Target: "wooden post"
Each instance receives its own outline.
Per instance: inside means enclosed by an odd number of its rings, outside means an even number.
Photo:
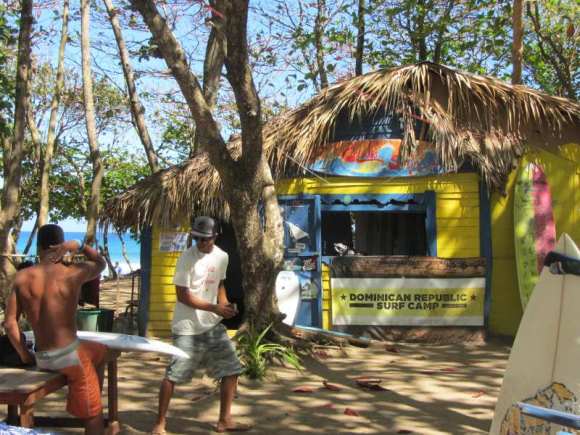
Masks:
[[[10,425],[18,425],[19,423],[18,406],[16,405],[10,405],[9,403],[8,408],[7,419],[7,423]]]

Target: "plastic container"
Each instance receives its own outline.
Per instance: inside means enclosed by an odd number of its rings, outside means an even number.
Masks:
[[[100,311],[98,319],[98,331],[103,332],[113,332],[114,310],[101,308],[97,311]]]
[[[91,331],[98,332],[98,321],[101,310],[97,309],[78,309],[76,318],[78,330]]]

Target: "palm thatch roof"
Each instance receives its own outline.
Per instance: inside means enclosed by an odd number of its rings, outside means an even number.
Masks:
[[[519,85],[511,85],[494,78],[469,74],[443,66],[425,62],[414,65],[372,72],[329,87],[298,108],[288,111],[266,123],[263,130],[265,151],[276,179],[302,174],[301,168],[324,156],[332,145],[332,138],[338,119],[363,119],[379,112],[396,114],[403,120],[404,132],[401,148],[402,163],[408,162],[418,144],[414,126],[417,119],[428,126],[427,140],[435,147],[441,166],[448,171],[455,171],[465,162],[471,163],[492,188],[502,187],[515,162],[525,149],[527,136],[534,125],[555,135],[567,125],[580,125],[580,105],[567,99],[553,96]],[[152,223],[171,224],[185,221],[196,212],[227,218],[228,210],[221,194],[221,182],[216,170],[210,165],[207,154],[201,154],[181,164],[156,173],[138,183],[106,204],[102,221],[114,223],[119,228],[138,227]],[[233,154],[239,154],[240,138],[229,143]]]

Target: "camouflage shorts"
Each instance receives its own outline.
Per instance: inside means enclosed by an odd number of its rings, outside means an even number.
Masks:
[[[188,354],[190,358],[184,358],[174,357],[166,370],[166,378],[178,384],[190,381],[193,377],[196,371],[204,369],[209,376],[215,379],[220,379],[227,376],[238,375],[242,372],[242,367],[236,353],[235,347],[228,336],[225,326],[219,324],[210,330],[198,335],[173,335],[173,344]]]

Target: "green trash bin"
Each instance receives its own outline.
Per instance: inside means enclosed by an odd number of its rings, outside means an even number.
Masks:
[[[98,321],[100,313],[100,309],[78,309],[76,318],[78,330],[89,331],[98,331]]]

